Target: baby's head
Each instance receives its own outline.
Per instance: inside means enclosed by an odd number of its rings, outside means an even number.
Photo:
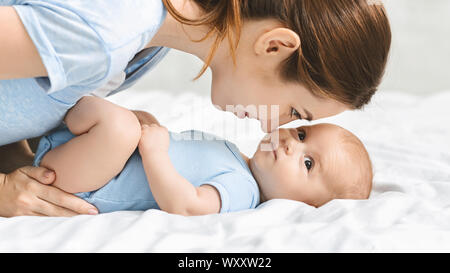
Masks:
[[[367,199],[371,193],[373,175],[371,162],[368,154],[362,142],[354,135],[348,131],[338,126],[330,124],[317,124],[319,125],[300,127],[296,129],[279,129],[262,140],[257,151],[250,160],[250,168],[259,185],[263,201],[274,199],[289,199],[303,202],[312,206],[319,207],[333,199]]]

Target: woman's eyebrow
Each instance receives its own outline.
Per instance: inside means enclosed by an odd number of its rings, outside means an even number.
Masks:
[[[307,115],[305,119],[308,121],[310,121],[310,122],[314,120],[313,116],[307,109],[303,109],[306,114]]]

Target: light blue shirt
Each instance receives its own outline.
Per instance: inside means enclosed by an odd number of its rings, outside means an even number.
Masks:
[[[255,208],[260,202],[259,188],[247,164],[234,144],[210,134],[197,131],[187,131],[180,133],[170,133],[169,155],[172,163],[177,171],[181,175],[196,187],[203,185],[210,185],[216,188],[220,195],[221,201],[220,213],[232,212]],[[124,210],[137,210],[160,209],[151,191],[145,172],[139,152],[137,149],[129,159],[121,172],[103,187],[96,191],[76,194],[95,206],[103,213]],[[41,139],[35,156],[34,165],[38,167],[43,157],[47,152],[68,141],[74,137],[68,129],[63,126]]]
[[[39,53],[48,73],[48,77],[0,81],[0,145],[43,135],[60,124],[67,111],[82,97],[97,91],[103,96],[112,95],[129,87],[159,62],[167,53],[169,49],[160,47],[144,49],[162,25],[167,12],[161,0],[0,0],[0,6],[13,6],[17,12]]]

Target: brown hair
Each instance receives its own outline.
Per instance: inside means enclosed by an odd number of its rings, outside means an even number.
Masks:
[[[228,39],[231,53],[235,61],[235,50],[239,41],[243,20],[275,19],[297,33],[301,40],[301,47],[282,64],[280,74],[283,80],[303,84],[314,94],[320,97],[328,97],[346,104],[355,109],[359,109],[369,102],[380,84],[385,70],[391,43],[391,34],[390,25],[384,7],[379,1],[367,0],[192,0],[205,11],[204,17],[197,20],[189,20],[177,12],[169,0],[162,0],[168,11],[175,19],[184,24],[191,25],[211,25],[211,30],[201,41],[216,34],[216,39],[198,77],[202,75],[210,64],[219,45],[223,40]]]

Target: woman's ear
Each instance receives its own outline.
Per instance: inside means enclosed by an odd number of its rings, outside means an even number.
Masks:
[[[257,38],[254,48],[256,55],[261,56],[276,57],[282,61],[286,59],[291,56],[294,52],[298,50],[301,44],[300,38],[298,34],[291,30],[287,28],[276,28],[272,30],[267,32],[266,32]]]

